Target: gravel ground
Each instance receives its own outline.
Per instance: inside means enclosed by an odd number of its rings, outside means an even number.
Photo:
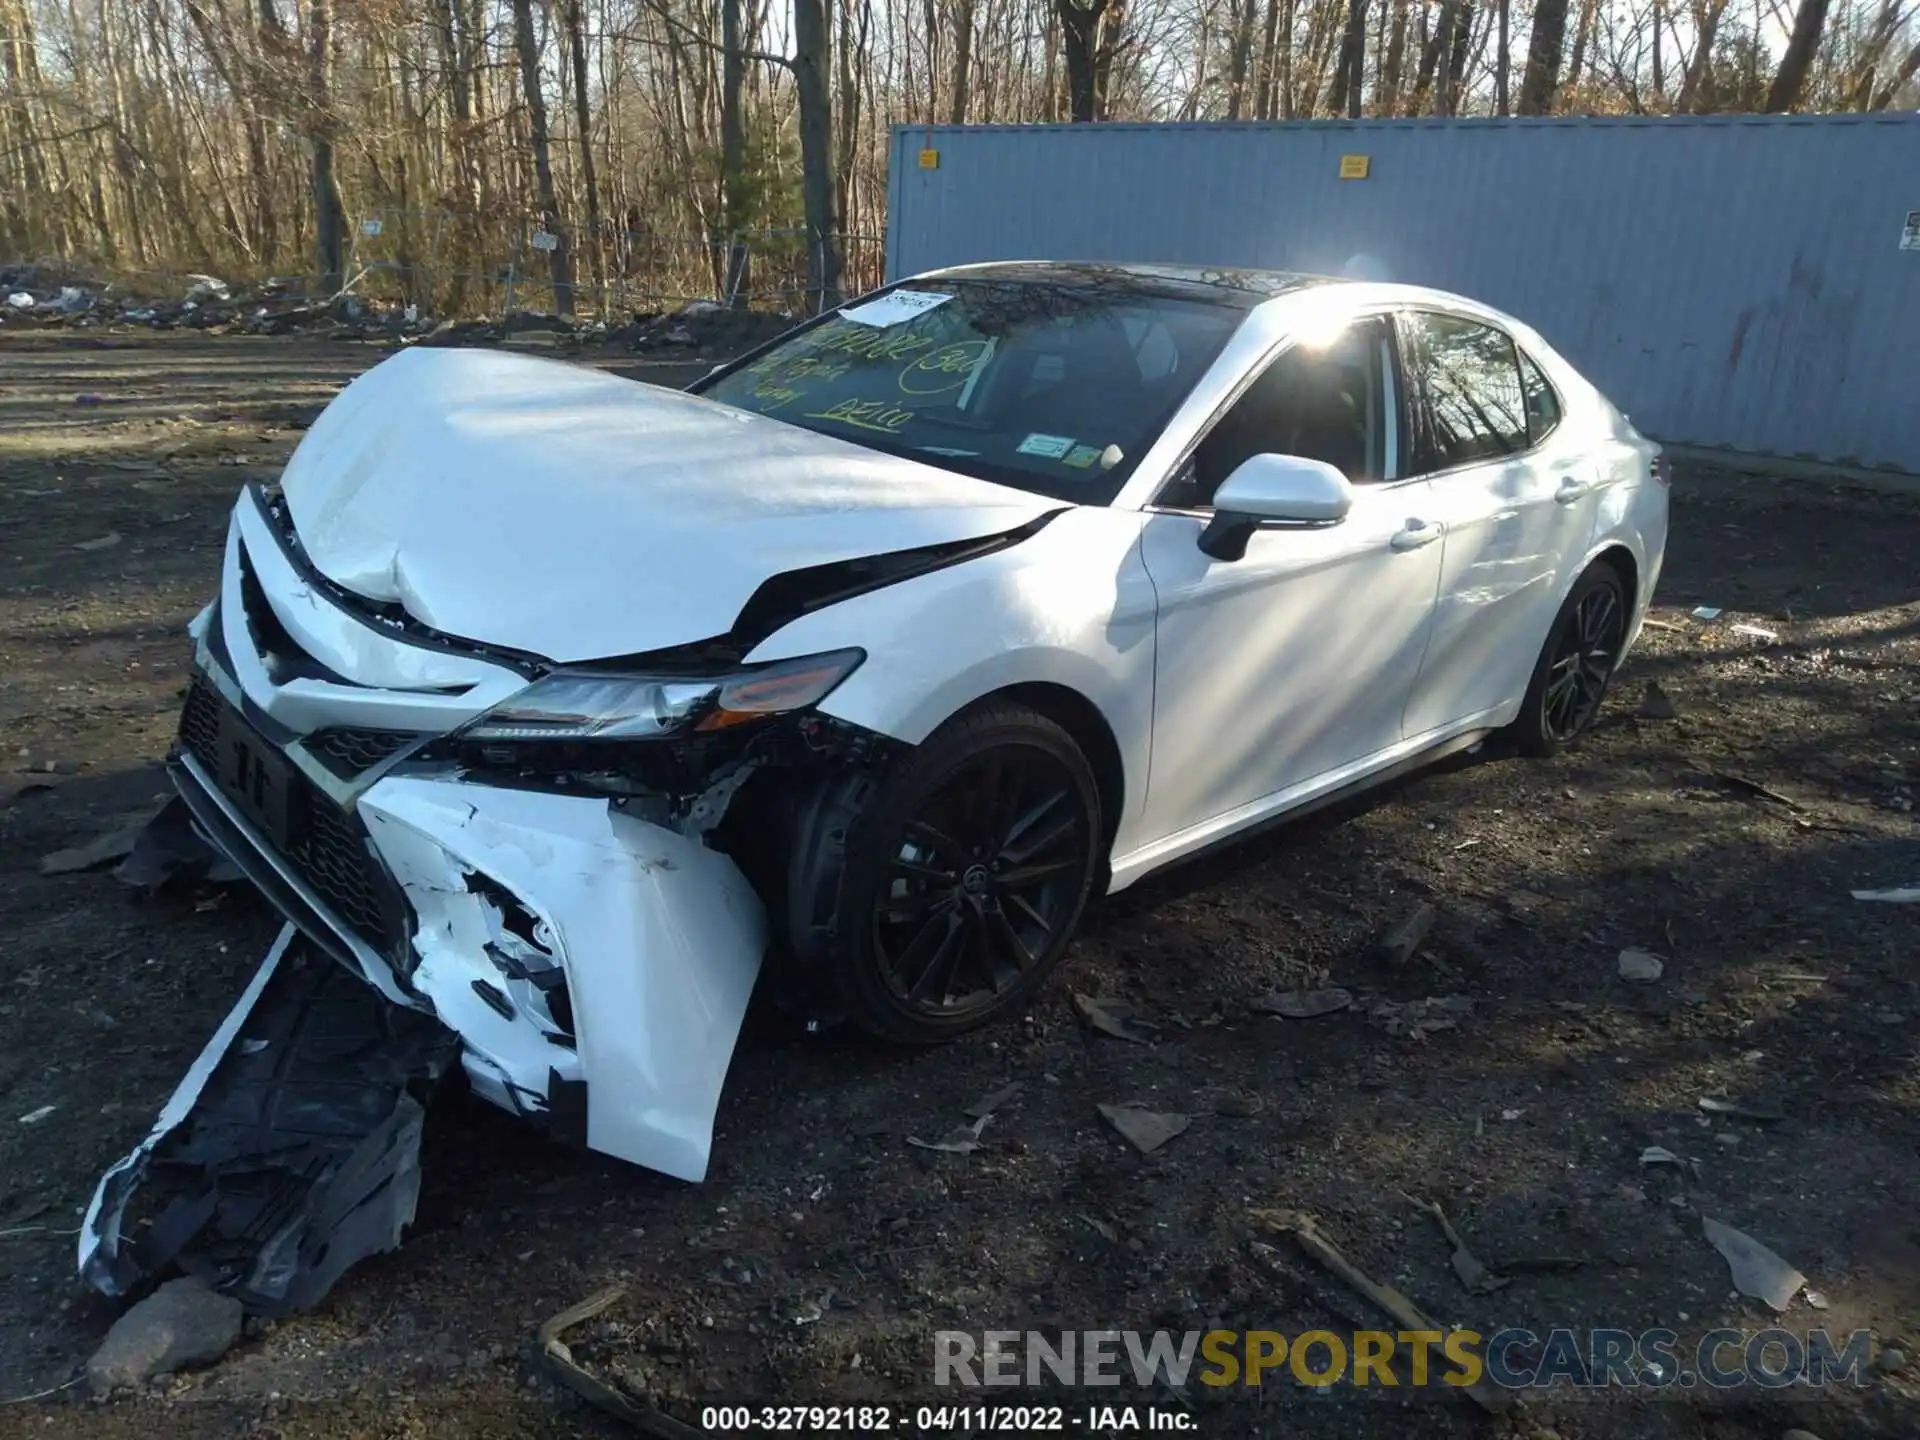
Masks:
[[[273,474],[318,404],[383,351],[353,342],[41,333],[0,342],[0,945],[0,1398],[56,1393],[0,1408],[0,1435],[533,1436],[622,1433],[533,1363],[532,1331],[546,1317],[616,1282],[623,1297],[572,1334],[576,1359],[610,1384],[692,1422],[703,1400],[925,1401],[936,1329],[1351,1329],[1376,1323],[1368,1305],[1249,1213],[1258,1206],[1305,1209],[1357,1265],[1445,1321],[1480,1329],[1666,1325],[1683,1336],[1770,1323],[1701,1235],[1704,1216],[1741,1228],[1794,1262],[1831,1308],[1796,1301],[1782,1326],[1873,1330],[1879,1349],[1920,1343],[1917,909],[1853,901],[1850,889],[1920,881],[1913,798],[1920,775],[1920,501],[1707,472],[1680,477],[1672,546],[1653,620],[1588,744],[1552,763],[1484,751],[1097,905],[1056,981],[1023,1020],[925,1054],[797,1033],[779,1013],[752,1014],[722,1103],[711,1179],[693,1187],[557,1146],[460,1095],[430,1114],[419,1218],[403,1249],[352,1272],[317,1312],[250,1331],[220,1364],[100,1403],[71,1382],[117,1312],[74,1280],[71,1232],[98,1172],[135,1142],[258,961],[276,921],[246,893],[137,901],[102,873],[41,876],[41,856],[112,829],[155,799],[188,662],[182,627],[212,589],[226,511],[241,480]],[[1199,1434],[1638,1437],[1916,1434],[1907,1370],[1825,1397],[1547,1394],[1491,1419],[1450,1391],[1187,1388]],[[1440,1203],[1481,1260],[1519,1272],[1542,1257],[1578,1262],[1481,1295],[1462,1287],[1439,1229],[1408,1198]],[[1096,1107],[1132,1101],[1192,1120],[1152,1155],[1131,1150]],[[1333,985],[1354,995],[1348,1009],[1302,1021],[1259,1013],[1265,993]],[[1155,1027],[1140,1045],[1088,1030],[1071,996],[1124,1001]],[[952,1132],[971,1101],[1018,1081],[967,1156],[911,1146]],[[1414,903],[1438,919],[1411,961],[1387,964],[1371,943]],[[614,353],[584,358],[673,384],[713,362],[646,366]],[[1774,1123],[1703,1113],[1709,1094],[1778,1107]],[[1623,982],[1617,957],[1631,947],[1662,957],[1658,981]],[[1685,1167],[1642,1167],[1648,1145],[1673,1150]]]

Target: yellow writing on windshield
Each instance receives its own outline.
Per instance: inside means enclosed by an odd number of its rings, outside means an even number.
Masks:
[[[951,343],[916,358],[901,370],[898,383],[900,391],[910,395],[933,395],[960,388],[981,364],[991,343],[988,339]]]
[[[913,412],[899,407],[886,400],[846,399],[808,417],[834,421],[883,434],[895,434],[908,421],[913,418]]]

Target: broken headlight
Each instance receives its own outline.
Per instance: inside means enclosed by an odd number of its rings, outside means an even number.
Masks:
[[[820,702],[866,658],[863,650],[847,649],[749,667],[718,677],[652,676],[560,671],[541,679],[476,719],[461,733],[461,739],[485,741],[576,741],[662,738],[687,731],[712,732],[766,717],[804,709]]]

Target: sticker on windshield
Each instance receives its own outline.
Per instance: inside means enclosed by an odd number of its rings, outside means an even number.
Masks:
[[[1054,459],[1062,459],[1076,446],[1073,438],[1056,436],[1039,433],[1031,433],[1018,445],[1016,453]]]
[[[1063,463],[1071,468],[1082,469],[1091,468],[1101,457],[1101,448],[1088,445],[1078,445],[1062,457]]]
[[[866,303],[840,310],[840,317],[859,324],[877,328],[886,328],[908,322],[952,299],[951,293],[900,290]]]

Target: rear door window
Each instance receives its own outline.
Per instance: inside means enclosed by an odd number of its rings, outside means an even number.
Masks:
[[[1531,441],[1518,352],[1512,338],[1495,327],[1468,318],[1431,312],[1417,312],[1405,317],[1412,351],[1410,366],[1416,396],[1425,410],[1416,472],[1424,473],[1497,459],[1527,449]]]

